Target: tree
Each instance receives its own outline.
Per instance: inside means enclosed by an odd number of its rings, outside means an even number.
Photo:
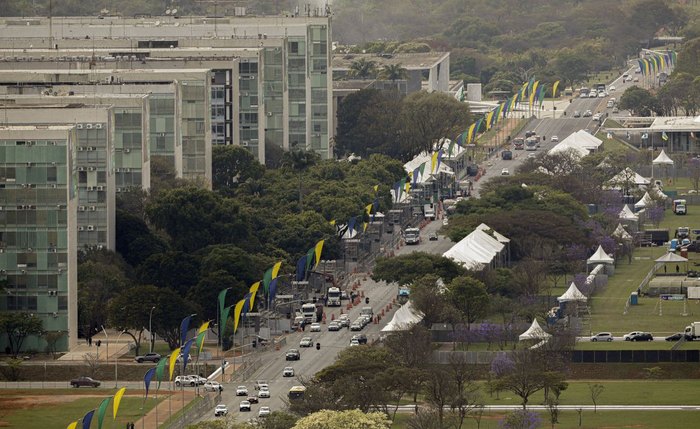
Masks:
[[[390,429],[391,423],[383,413],[376,412],[366,413],[359,410],[333,411],[331,410],[323,410],[302,418],[298,420],[292,429]]]
[[[150,284],[164,289],[167,288],[174,290],[183,295],[187,293],[189,289],[197,284],[200,280],[200,269],[199,258],[190,253],[177,251],[169,251],[152,255],[142,262],[138,269],[138,276],[142,284]]]
[[[629,110],[633,111],[638,116],[650,116],[657,108],[656,102],[654,97],[648,90],[635,86],[629,87],[631,88],[626,89],[620,99],[620,109]]]
[[[234,145],[215,145],[212,151],[212,185],[214,190],[226,193],[232,188],[236,187],[249,179],[259,180],[264,174],[264,167],[258,163],[250,151],[240,146]]]
[[[424,391],[425,397],[425,401],[436,411],[438,419],[438,427],[441,428],[445,427],[444,422],[444,412],[456,396],[456,387],[452,380],[452,374],[446,369],[439,366],[435,366],[430,369],[426,381]]]
[[[471,117],[468,104],[460,102],[451,96],[440,92],[430,93],[423,91],[410,94],[403,99],[401,113],[401,143],[402,151],[400,159],[407,161],[424,151],[432,152],[435,144],[441,142],[445,138],[454,138],[463,131],[466,125],[470,123]]]
[[[528,411],[524,409],[507,413],[501,422],[501,427],[504,429],[535,429],[541,426],[542,419],[537,413]]]
[[[461,276],[454,279],[449,286],[449,295],[455,308],[462,313],[468,325],[475,322],[487,314],[489,303],[489,296],[485,286],[482,282],[474,278],[466,276]]]
[[[47,353],[51,354],[53,359],[56,359],[56,354],[58,350],[57,344],[66,336],[66,333],[61,331],[48,331],[44,333],[44,339],[47,344],[46,349]]]
[[[594,406],[594,413],[598,412],[597,411],[597,403],[598,399],[603,392],[605,388],[606,387],[598,383],[588,383],[588,385],[590,396]]]
[[[15,358],[22,350],[22,346],[25,340],[29,336],[41,336],[44,332],[43,325],[41,319],[35,315],[26,313],[9,312],[0,314],[0,332],[4,332],[7,336],[8,340],[8,345],[11,355]]]
[[[476,383],[477,375],[473,365],[469,363],[463,355],[453,355],[450,359],[449,368],[455,388],[455,393],[449,407],[456,413],[457,429],[461,429],[465,420],[473,410],[477,409],[481,403],[480,386]]]
[[[348,73],[350,77],[361,79],[367,79],[376,76],[376,62],[365,58],[359,58],[351,63],[349,72]]]
[[[445,282],[450,282],[457,277],[466,274],[466,270],[454,261],[439,255],[430,254],[425,252],[415,252],[407,255],[401,255],[391,258],[378,258],[372,273],[372,279],[376,281],[396,282],[400,285],[406,285],[414,282],[425,275],[432,274],[440,278]]]
[[[694,157],[688,161],[687,165],[688,169],[688,173],[690,177],[693,184],[693,189],[698,190],[700,189],[700,158]]]
[[[203,320],[217,320],[218,295],[223,289],[231,288],[231,299],[234,303],[243,298],[248,289],[247,285],[232,275],[222,270],[218,270],[210,273],[204,277],[193,287],[189,289],[186,296],[188,301],[197,306],[202,313],[198,313]],[[258,299],[254,302],[261,302]]]
[[[397,80],[406,79],[408,74],[406,69],[400,64],[388,64],[383,67],[379,74],[379,77],[386,80],[390,80],[393,82]]]
[[[299,418],[298,416],[284,411],[273,411],[271,414],[263,419],[258,419],[250,424],[251,429],[289,429],[293,428]]]
[[[298,198],[299,206],[299,213],[303,212],[302,198],[303,192],[302,186],[303,184],[303,172],[320,161],[320,156],[313,151],[301,150],[293,147],[293,150],[285,153],[282,160],[282,167],[291,169],[298,172],[299,182]]]
[[[568,49],[564,49],[554,59],[555,70],[558,76],[560,76],[565,87],[568,85],[573,87],[575,84],[584,80],[589,70],[590,64],[588,60],[583,52],[578,52]]]
[[[116,250],[131,266],[136,267],[154,253],[160,253],[168,250],[168,245],[164,240],[153,233],[149,228],[145,221],[144,217],[133,214],[130,210],[125,210],[117,209],[116,214]]]

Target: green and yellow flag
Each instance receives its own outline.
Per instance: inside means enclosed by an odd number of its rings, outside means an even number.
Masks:
[[[172,381],[177,359],[180,353],[181,347],[177,347],[171,354],[169,358],[169,381]]]
[[[234,336],[237,331],[237,329],[240,317],[243,307],[245,303],[245,299],[241,300],[235,304],[234,311]]]
[[[126,391],[126,387],[122,387],[124,388],[119,389],[115,395],[114,397],[113,406],[113,420],[116,420],[117,415],[121,400]]]
[[[552,97],[555,98],[556,98],[556,94],[558,87],[558,86],[560,82],[558,79],[553,85],[552,93]]]
[[[281,267],[282,263],[282,261],[281,261],[279,262],[278,262],[273,266],[271,275],[271,279],[275,279],[278,275],[278,273]]]
[[[323,247],[325,240],[321,240],[316,244],[315,249],[315,262],[317,266],[320,260]]]
[[[98,429],[101,429],[102,427],[103,422],[107,407],[111,398],[112,397],[108,397],[108,398],[103,399],[97,410],[98,424]]]
[[[529,97],[529,105],[532,106],[534,102],[535,97],[537,90],[538,84],[539,86],[539,81],[535,81],[530,92]]]
[[[78,424],[78,421],[75,421],[71,423],[67,426],[67,429],[76,429]]]
[[[250,287],[249,292],[251,293],[250,304],[250,308],[252,309],[254,304],[255,298],[261,282],[259,281],[255,283]]]
[[[486,128],[488,131],[491,127],[491,124],[494,113],[494,110],[492,110],[487,114],[486,119]]]

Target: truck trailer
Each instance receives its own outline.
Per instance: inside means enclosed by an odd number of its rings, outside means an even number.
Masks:
[[[686,340],[691,341],[700,338],[700,322],[692,322],[688,327],[687,325],[684,332]]]

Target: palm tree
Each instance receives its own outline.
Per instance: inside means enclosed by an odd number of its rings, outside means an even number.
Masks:
[[[379,75],[382,79],[394,81],[402,79],[406,79],[408,75],[407,70],[400,64],[390,64],[384,66]]]
[[[361,58],[353,62],[350,66],[349,75],[356,78],[365,79],[370,78],[376,76],[376,64],[374,61],[368,60],[364,58]]]

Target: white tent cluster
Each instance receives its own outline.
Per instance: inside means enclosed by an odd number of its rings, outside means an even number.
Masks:
[[[633,239],[632,235],[627,232],[621,223],[619,223],[616,228],[611,235],[611,236],[623,241],[630,241]]]
[[[639,216],[632,211],[627,205],[624,205],[618,216],[619,220],[624,221],[637,221],[639,220]]]
[[[603,141],[583,130],[576,131],[578,132],[573,133],[561,141],[548,152],[549,154],[553,154],[566,151],[572,151],[582,157],[584,157],[589,154],[598,150]]]
[[[638,202],[634,204],[635,210],[639,210],[656,205],[656,200],[666,200],[668,197],[664,193],[660,191],[656,188],[652,188],[644,194],[644,195]]]
[[[487,224],[480,224],[473,232],[466,236],[442,255],[453,260],[472,270],[482,270],[488,266],[492,265],[497,266],[503,261],[505,254],[505,247],[510,240],[492,229]]]
[[[627,167],[608,181],[607,189],[621,190],[630,188],[635,186],[643,189],[651,183],[650,180],[645,178],[630,168]]]

